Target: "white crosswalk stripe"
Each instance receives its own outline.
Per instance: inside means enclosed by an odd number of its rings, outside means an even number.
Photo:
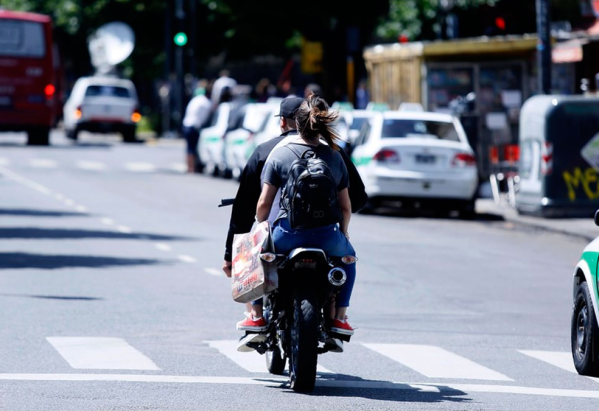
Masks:
[[[396,344],[362,344],[366,347],[393,360],[398,362],[429,378],[444,378],[485,380],[504,381],[513,381],[512,379],[500,373],[453,353],[436,346],[422,345]]]
[[[160,370],[160,368],[149,358],[131,346],[124,340],[120,338],[80,337],[47,337],[47,341],[52,345],[73,368],[78,369],[147,370]]]
[[[364,343],[358,344],[382,355],[381,361],[393,360],[431,379],[478,380],[510,382],[515,381],[505,375],[437,346],[405,344],[383,344]],[[161,370],[151,359],[130,345],[123,338],[91,337],[47,337],[46,339],[69,364],[73,369],[106,370]],[[264,356],[254,352],[237,352],[237,340],[207,341],[209,346],[244,370],[251,373],[268,373]],[[569,352],[517,350],[522,354],[571,373],[576,373]],[[333,371],[318,364],[317,371],[320,375],[328,374],[335,375]],[[356,362],[356,375],[359,376],[359,364]],[[497,392],[501,392],[501,386],[492,386],[497,388]],[[586,377],[598,382],[599,378]]]
[[[30,167],[39,168],[56,168],[57,166],[58,165],[56,161],[48,159],[30,159],[28,163]]]
[[[150,163],[138,162],[131,162],[125,164],[125,169],[132,172],[153,172],[157,170],[157,168],[154,164]]]
[[[76,164],[77,167],[81,169],[93,171],[101,171],[106,170],[106,166],[104,163],[95,161],[78,161]]]
[[[220,353],[224,355],[241,367],[246,370],[253,373],[268,373],[265,357],[255,352],[241,352],[237,351],[237,341],[233,340],[222,340],[218,341],[207,341],[210,347],[217,349]],[[317,367],[317,372],[322,373],[332,373],[331,371],[319,365]]]
[[[525,350],[518,350],[520,353],[547,363],[562,369],[573,373],[577,373],[573,361],[571,352],[547,351]],[[586,377],[597,382],[599,382],[599,378]]]
[[[184,173],[187,171],[187,165],[183,163],[173,163],[172,165],[171,163],[170,169],[177,172]]]

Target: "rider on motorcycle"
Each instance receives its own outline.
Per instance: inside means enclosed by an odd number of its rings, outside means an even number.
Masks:
[[[332,257],[355,256],[355,252],[349,241],[348,229],[352,209],[348,189],[349,185],[348,170],[340,153],[336,142],[339,138],[332,125],[338,117],[338,113],[329,111],[329,107],[323,98],[312,95],[301,104],[295,115],[298,134],[287,138],[286,142],[291,148],[286,150],[282,144],[270,154],[262,173],[263,187],[258,203],[256,214],[258,222],[268,220],[276,196],[287,179],[291,163],[308,151],[314,152],[316,157],[326,162],[334,177],[338,193],[338,200],[342,214],[342,220],[337,224],[332,224],[322,227],[306,229],[292,229],[284,209],[279,210],[274,220],[272,234],[277,253],[287,253],[297,247],[312,247],[321,249]],[[342,266],[348,277],[337,296],[335,310],[332,309],[329,327],[333,332],[346,335],[353,335],[353,329],[346,320],[346,314],[355,279],[356,271],[355,264],[346,264]],[[254,304],[252,310],[253,318],[262,318],[262,306]]]

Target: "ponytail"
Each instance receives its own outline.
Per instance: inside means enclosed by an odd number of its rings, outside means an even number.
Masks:
[[[329,111],[329,107],[325,100],[313,94],[312,94],[299,107],[295,115],[298,130],[301,135],[307,140],[315,142],[322,136],[330,147],[337,151],[341,150],[335,141],[341,139],[332,125],[339,117],[339,111]]]

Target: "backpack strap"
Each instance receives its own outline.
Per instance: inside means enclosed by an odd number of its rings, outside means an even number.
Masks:
[[[298,150],[292,147],[293,143],[291,143],[284,146],[293,152],[299,160],[300,159],[315,158],[316,154],[314,150],[310,149],[306,150],[303,154],[300,154]]]

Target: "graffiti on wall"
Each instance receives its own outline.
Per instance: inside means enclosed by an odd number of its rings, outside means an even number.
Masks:
[[[594,168],[590,167],[584,169],[580,167],[576,167],[571,171],[564,171],[562,175],[568,190],[568,196],[571,202],[576,201],[578,192],[590,200],[599,199],[599,178],[598,173]]]

